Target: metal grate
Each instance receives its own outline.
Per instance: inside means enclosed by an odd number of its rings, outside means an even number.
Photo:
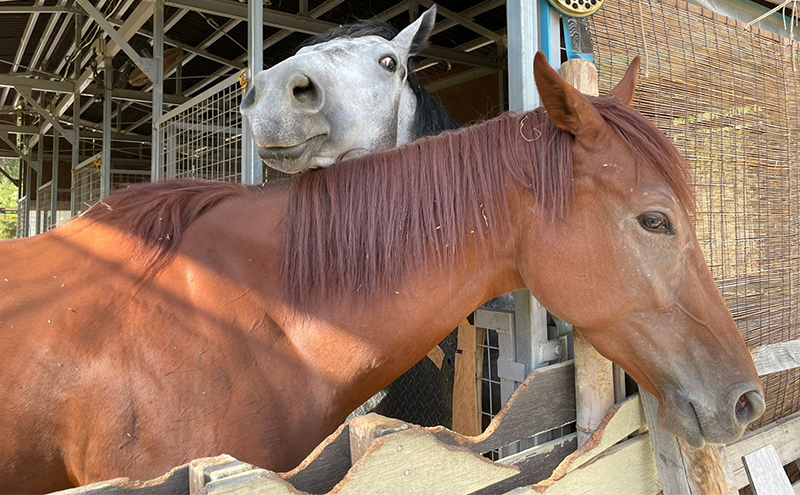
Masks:
[[[24,196],[18,200],[17,215],[17,220],[16,237],[21,238],[25,236],[26,224],[26,220],[28,216],[28,205],[27,196]]]
[[[640,54],[643,62],[636,102],[640,111],[668,134],[687,158],[697,198],[696,232],[712,273],[749,347],[800,338],[798,318],[800,259],[796,213],[800,204],[798,173],[800,166],[800,45],[761,30],[677,0],[620,0],[609,3],[591,21],[595,57],[601,77],[601,95],[620,79],[633,55]],[[752,427],[758,427],[800,410],[800,376],[797,370],[764,380],[768,411]]]
[[[36,229],[36,234],[41,234],[56,226],[52,216],[52,182],[47,182],[38,188],[37,192],[36,209],[37,216]]]
[[[73,170],[73,184],[72,193],[74,196],[75,214],[81,214],[88,210],[92,205],[100,199],[100,191],[102,178],[100,174],[99,168],[92,163],[89,163],[79,168]]]
[[[481,401],[479,405],[481,431],[485,430],[500,411],[503,405],[501,397],[501,383],[498,375],[497,366],[500,351],[498,331],[489,329],[478,329],[478,335],[476,345],[477,350],[476,358],[480,360],[477,370],[482,370],[478,378],[478,389],[480,393]],[[495,461],[500,458],[500,449],[495,449],[483,455]]]
[[[162,173],[164,179],[185,178],[194,178],[237,182],[241,181],[241,130],[242,120],[239,111],[241,96],[237,75],[233,75],[219,84],[202,93],[185,104],[164,115],[157,123],[163,131],[164,140]]]
[[[118,189],[134,184],[141,183],[150,181],[151,175],[150,171],[136,170],[114,169],[111,173],[111,191]]]

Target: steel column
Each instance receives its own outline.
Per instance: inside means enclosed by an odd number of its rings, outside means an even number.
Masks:
[[[35,233],[38,234],[42,233],[41,226],[39,220],[39,215],[40,205],[39,190],[43,182],[43,170],[44,148],[44,137],[45,133],[43,121],[40,125],[40,132],[38,136],[39,137],[37,145],[39,167],[37,172],[36,189],[36,224]],[[30,212],[27,213],[30,219]]]
[[[163,179],[163,129],[158,123],[163,111],[163,68],[164,46],[164,5],[163,0],[156,0],[154,7],[153,27],[154,35],[154,52],[155,67],[153,81],[152,131],[151,150],[151,181],[155,182]]]
[[[51,160],[51,168],[52,172],[51,185],[51,201],[50,208],[51,212],[50,219],[52,226],[57,224],[59,172],[60,133],[54,129],[53,138],[53,150]],[[50,226],[45,226],[45,231],[48,227]]]
[[[112,120],[112,99],[113,69],[112,60],[109,56],[104,58],[104,85],[103,108],[102,154],[100,172],[101,176],[100,198],[105,199],[110,193],[111,146]]]
[[[252,81],[255,76],[263,67],[263,0],[248,0],[248,64],[247,75],[248,81]],[[242,126],[242,182],[246,184],[261,184],[263,180],[263,165],[258,157],[256,147],[249,128],[249,124],[243,121]]]
[[[534,56],[540,45],[539,40],[539,21],[538,17],[539,1],[523,0],[508,0],[506,5],[507,15],[508,53],[509,111],[522,111],[531,110],[541,105],[534,81],[533,64]]]

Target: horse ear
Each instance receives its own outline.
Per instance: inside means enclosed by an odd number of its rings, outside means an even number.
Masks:
[[[584,134],[599,127],[603,121],[602,117],[589,100],[585,96],[562,79],[560,75],[550,66],[544,53],[540,51],[536,55],[534,61],[534,74],[537,87],[542,103],[550,117],[558,128],[577,136]]]
[[[407,49],[407,56],[410,57],[416,55],[424,49],[427,45],[429,37],[435,24],[437,5],[435,4],[426,11],[413,23],[408,26],[395,36],[392,41],[399,47]]]
[[[640,64],[640,57],[636,56],[631,63],[625,74],[618,84],[609,92],[609,94],[617,97],[626,105],[630,105],[633,99],[638,79],[638,75]]]

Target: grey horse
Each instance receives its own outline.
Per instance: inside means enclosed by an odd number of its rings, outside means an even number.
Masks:
[[[260,156],[270,168],[291,174],[314,168],[327,167],[348,153],[357,153],[399,145],[427,135],[458,127],[442,107],[421,87],[415,75],[412,58],[424,48],[434,26],[436,11],[435,6],[425,12],[413,23],[398,33],[389,24],[379,21],[367,21],[338,28],[310,39],[290,58],[256,75],[241,104],[241,111],[248,122]]]

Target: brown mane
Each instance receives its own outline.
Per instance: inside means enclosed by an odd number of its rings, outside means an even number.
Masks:
[[[520,115],[509,113],[484,123],[413,142],[399,148],[380,151],[324,169],[311,171],[276,186],[292,188],[284,232],[284,280],[290,301],[302,306],[325,294],[353,294],[362,299],[394,290],[406,271],[431,263],[454,263],[466,240],[473,236],[484,246],[510,224],[505,185],[506,173],[532,190],[541,209],[556,220],[567,212],[571,199],[573,136],[557,129],[542,108]],[[183,179],[133,186],[119,191],[87,212],[83,218],[111,224],[141,240],[137,254],[147,273],[155,273],[171,260],[186,228],[203,213],[228,198],[267,193],[264,188],[232,183]],[[591,99],[605,119],[643,162],[659,172],[688,210],[693,211],[693,198],[681,155],[665,135],[641,115],[612,97]]]
[[[134,256],[148,274],[157,272],[170,261],[181,241],[184,231],[196,218],[225,199],[260,192],[261,188],[235,183],[203,180],[179,179],[153,183],[139,184],[115,191],[110,197],[93,205],[82,217],[88,220],[106,223],[128,233],[139,240],[139,248]]]
[[[390,294],[399,285],[405,272],[432,263],[453,263],[470,235],[486,246],[510,224],[505,185],[506,173],[532,190],[541,209],[556,220],[567,211],[571,198],[573,136],[557,129],[542,108],[520,115],[508,113],[490,121],[337,164],[332,167],[306,173],[294,183],[285,225],[284,242],[284,279],[289,299],[302,308],[325,295],[350,295],[362,301],[376,294]],[[608,123],[644,162],[660,174],[690,211],[693,199],[682,157],[668,138],[642,115],[611,97],[591,99]]]

